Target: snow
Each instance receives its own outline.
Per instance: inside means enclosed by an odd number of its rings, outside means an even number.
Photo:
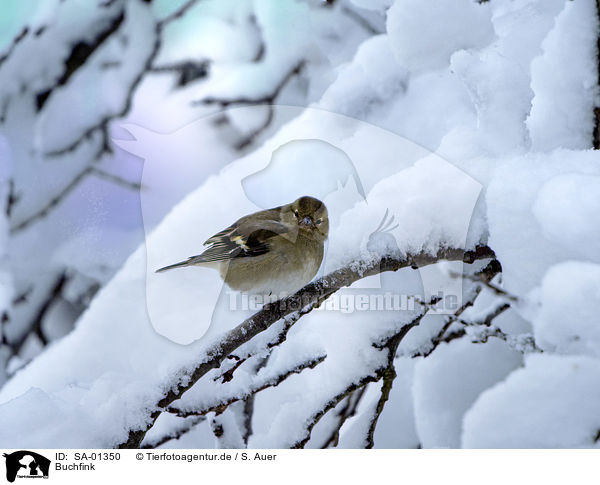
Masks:
[[[320,275],[358,261],[488,243],[503,267],[493,283],[509,293],[502,295],[451,275],[463,272],[463,263],[445,263],[417,271],[408,269],[366,278],[339,292],[291,327],[284,342],[269,350],[284,325],[280,321],[235,352],[247,360],[226,384],[217,378],[234,360],[209,373],[173,405],[188,411],[246,397],[257,388],[249,447],[288,447],[307,437],[306,426],[328,406],[332,408],[315,426],[307,447],[320,447],[335,428],[341,405],[330,402],[388,365],[387,351],[375,347],[421,313],[418,304],[404,310],[369,308],[383,293],[426,300],[440,293],[457,297],[456,305],[478,298],[446,332],[466,332],[423,357],[446,321],[431,311],[402,341],[395,362],[398,374],[375,435],[375,447],[591,447],[600,425],[598,387],[600,336],[597,314],[600,297],[600,171],[597,152],[592,149],[593,109],[598,102],[596,44],[598,24],[593,0],[443,1],[390,0],[338,2],[332,6],[296,1],[197,2],[186,14],[165,24],[153,72],[142,74],[151,55],[157,18],[167,18],[177,5],[125,2],[126,18],[115,34],[64,85],[56,88],[38,114],[35,96],[57,80],[74,41],[92,39],[119,13],[118,8],[74,0],[37,12],[28,25],[47,27],[39,36],[29,32],[0,65],[0,109],[2,117],[0,191],[5,201],[11,180],[20,199],[9,219],[0,210],[0,310],[11,310],[1,334],[13,342],[26,338],[16,354],[1,346],[0,447],[111,447],[126,440],[129,429],[144,429],[157,402],[174,383],[181,382],[226,332],[250,315],[212,270],[196,268],[156,274],[154,269],[200,252],[204,240],[245,214],[310,195],[323,199],[331,213],[331,231]],[[240,402],[216,417],[212,414],[166,447],[244,447]],[[339,447],[362,447],[382,386],[371,382],[356,410],[341,429]],[[52,158],[45,152],[66,147],[103,119],[119,115],[130,98],[132,107],[126,118],[109,124],[114,153],[96,157],[103,133],[95,132],[72,151]],[[28,327],[63,273],[69,281],[40,321],[51,341],[46,348]],[[185,430],[191,420],[162,415],[145,440],[148,445]],[[189,60],[207,63],[207,75],[176,88],[177,73],[168,67]],[[235,147],[272,115],[273,124],[241,152]],[[141,183],[141,190],[118,186],[89,167]],[[67,188],[70,193],[29,226],[16,229]],[[316,359],[323,360],[271,388],[277,377]],[[486,326],[476,325],[508,301],[512,306]],[[301,63],[303,68],[271,99],[283,79]],[[225,433],[219,440],[211,437],[211,427],[222,425]],[[499,330],[504,339],[473,340]],[[369,30],[350,11],[378,27]],[[377,231],[384,215],[395,220]],[[25,303],[12,304],[13,297],[24,294]],[[85,299],[100,287],[89,306]]]
[[[183,397],[177,404],[177,408],[183,411],[212,408],[237,397],[247,398],[249,394],[245,389],[256,389],[275,384],[279,376],[299,368],[314,359],[322,359],[326,357],[326,353],[317,342],[313,342],[309,339],[296,341],[294,346],[290,345],[285,345],[274,352],[270,359],[269,366],[256,371],[255,366],[249,365],[241,366],[236,372],[236,378],[228,382],[223,382],[216,386],[211,382],[206,382],[196,386],[187,393]]]
[[[597,162],[597,154],[592,151],[572,151],[559,149],[547,154],[543,153],[534,153],[510,159],[499,165],[487,190],[486,197],[490,235],[489,242],[502,262],[505,288],[514,293],[523,294],[536,287],[549,267],[559,262],[580,257],[582,247],[578,241],[566,247],[551,238],[545,236],[539,221],[548,228],[549,222],[563,212],[562,206],[568,207],[571,202],[567,199],[548,201],[548,197],[543,195],[545,183],[550,183],[554,177],[577,174],[593,181],[600,172]],[[575,226],[568,224],[562,228],[561,242],[567,239],[573,240],[576,236],[570,235],[569,229]],[[547,201],[547,205],[542,208],[543,202],[538,202],[538,193],[542,201]],[[589,230],[597,233],[597,228],[592,225]],[[576,230],[581,232],[582,226],[578,225]],[[592,260],[597,261],[597,254]],[[513,229],[519,227],[518,232]],[[585,194],[585,185],[582,189]]]
[[[478,182],[435,155],[424,158],[406,170],[378,181],[369,172],[369,159],[360,140],[381,137],[418,157],[424,150],[401,138],[392,136],[370,125],[353,122],[354,134],[349,145],[348,133],[331,131],[323,137],[323,126],[347,124],[347,118],[318,110],[306,110],[300,118],[281,132],[262,148],[231,164],[219,176],[208,179],[201,190],[194,192],[181,203],[181,209],[173,210],[155,232],[150,232],[153,227],[155,205],[142,196],[142,210],[148,233],[146,247],[148,261],[146,301],[151,322],[158,332],[176,342],[187,344],[201,337],[211,324],[218,328],[228,328],[250,315],[240,309],[232,313],[229,303],[231,294],[213,270],[200,268],[196,271],[177,271],[155,274],[156,269],[199,252],[203,241],[245,214],[284,203],[300,195],[311,195],[323,199],[333,214],[328,249],[322,271],[328,272],[361,256],[372,258],[379,256],[365,247],[387,209],[401,224],[391,233],[396,242],[395,250],[402,254],[410,252],[430,252],[439,247],[464,247],[473,209],[481,188]],[[158,137],[161,146],[149,154],[148,167],[160,167],[154,156],[174,150],[181,137]],[[225,186],[228,194],[209,214],[196,207],[210,207],[223,191]],[[317,156],[320,163],[307,166],[303,159]],[[299,111],[294,108],[279,107],[277,111]],[[368,191],[366,203],[359,192]],[[362,181],[360,190],[356,186],[356,179]],[[326,143],[312,141],[319,136]],[[336,214],[343,214],[336,225]],[[401,197],[389,197],[400,191]],[[193,327],[189,325],[190,320],[197,322]],[[302,129],[302,139],[296,139]],[[186,130],[195,131],[189,125]]]
[[[88,68],[74,73],[68,86],[58,88],[48,99],[47,105],[38,122],[36,137],[36,145],[41,152],[51,152],[63,149],[82,136],[101,120],[118,115],[125,108],[129,94],[129,88],[133,86],[152,53],[155,35],[154,20],[148,7],[140,2],[126,2],[125,19],[120,27],[127,34],[117,35],[109,40],[104,48],[90,58]],[[78,110],[70,116],[67,124],[63,118],[66,107],[73,104],[84,106],[89,105],[92,109]],[[101,82],[92,82],[100,78]],[[104,75],[98,76],[105,69]],[[93,101],[102,99],[101,103]]]
[[[335,107],[336,111],[350,116],[361,117],[364,105],[381,103],[398,93],[406,90],[408,71],[400,65],[395,65],[393,58],[393,48],[389,35],[379,35],[368,39],[360,45],[352,63],[344,68],[335,81],[328,89],[320,102],[320,106],[326,109]],[[358,95],[351,99],[347,98],[346,94],[350,89]],[[391,62],[395,69],[388,69]]]
[[[465,416],[462,446],[466,448],[576,448],[597,446],[594,441],[600,426],[600,418],[597,412],[600,401],[600,390],[596,384],[600,375],[600,360],[582,356],[530,355],[526,360],[525,367],[514,372],[503,382],[484,392]]]
[[[600,177],[573,172],[557,174],[542,185],[533,204],[532,210],[545,238],[582,258],[597,261],[600,253],[600,243],[596,226],[593,222],[600,210]]]
[[[406,358],[398,358],[395,362],[395,368],[397,376],[393,384],[387,404],[379,418],[377,427],[374,436],[374,443],[377,448],[417,448],[420,444],[415,428],[414,414],[412,396],[412,387],[414,360]],[[365,444],[365,437],[373,416],[374,409],[380,397],[380,385],[376,384],[369,386],[367,394],[362,400],[355,417],[348,419],[341,432],[338,448],[363,448]]]
[[[597,315],[597,309],[600,304],[600,265],[588,262],[574,261],[567,261],[551,267],[544,276],[539,293],[539,312],[533,323],[535,334],[536,342],[545,350],[571,354],[587,354],[595,356],[600,355],[600,321]]]
[[[505,377],[521,365],[522,359],[521,354],[511,349],[502,341],[493,338],[484,344],[473,344],[467,339],[456,340],[439,346],[428,358],[419,361],[415,368],[413,389],[416,429],[420,441],[425,448],[438,448],[443,447],[454,448],[460,446],[462,423],[463,416],[480,394]]]
[[[417,72],[447,66],[451,55],[458,50],[480,48],[490,43],[495,37],[490,17],[492,12],[489,6],[466,0],[451,1],[437,0],[426,5],[416,0],[409,0],[394,3],[387,12],[387,29],[397,61],[412,72]]]
[[[390,7],[394,3],[393,0],[351,0],[352,3],[357,6],[364,9],[375,10],[379,10],[383,11]]]
[[[77,408],[58,398],[50,396],[38,388],[31,388],[18,399],[10,401],[3,405],[0,420],[4,432],[1,440],[3,444],[24,448],[30,448],[35,446],[54,447],[69,447],[73,446],[82,447],[86,446],[92,447],[95,441],[89,431],[95,429],[89,416],[80,415]],[[29,415],[27,420],[22,420],[23,411],[38,409],[36,413]],[[12,427],[15,420],[19,421],[19,432],[14,432]]]
[[[232,63],[241,61],[248,62],[254,58],[259,50],[260,42],[260,36],[258,30],[248,20],[252,13],[252,2],[231,0],[226,2],[216,2],[210,1],[197,2],[189,9],[187,14],[174,22],[167,24],[164,30],[164,44],[156,61],[158,65],[162,65],[194,59],[211,59],[219,62]],[[222,4],[226,3],[226,9]]]
[[[532,101],[532,107],[527,122],[532,141],[532,149],[546,151],[558,148],[589,149],[594,123],[593,112],[586,107],[594,104],[600,94],[597,82],[597,48],[594,43],[596,38],[594,32],[598,32],[598,20],[594,2],[566,2],[563,11],[555,18],[555,28],[547,35],[542,44],[543,53],[531,63],[531,87],[536,94]],[[572,52],[577,52],[578,56],[573,56]]]
[[[15,357],[3,347],[1,356],[10,355],[8,365],[12,370],[25,364],[44,348],[35,333],[26,339],[26,345],[18,344],[26,337],[58,280],[66,273],[68,281],[42,317],[42,327],[54,338],[72,328],[98,287],[105,285],[144,239],[144,228],[150,231],[177,202],[238,155],[235,141],[256,127],[245,120],[243,130],[219,119],[214,106],[191,106],[191,101],[198,99],[193,85],[175,89],[176,72],[165,70],[144,72],[149,50],[152,46],[154,23],[150,11],[159,19],[177,4],[148,5],[142,2],[73,2],[47,2],[29,15],[27,35],[0,55],[2,137],[7,139],[7,155],[1,150],[2,200],[7,201],[9,178],[15,202],[11,208],[9,241],[1,246],[15,302],[10,309],[10,320],[3,323],[3,333],[19,350]],[[330,38],[326,49],[337,52],[324,63],[306,64],[317,80],[311,84],[290,81],[277,100],[302,104],[319,95],[319,86],[339,63],[345,62],[366,34],[348,19],[334,28],[346,31],[344,50],[336,49],[340,42]],[[64,72],[64,62],[78,41],[89,44],[118,17],[126,3],[125,20],[61,86],[52,86]],[[182,136],[176,150],[156,156],[156,164],[144,166],[144,186],[138,190],[144,160],[120,149],[110,137],[125,138],[130,151],[144,157],[144,149],[151,150],[161,144],[151,143],[152,137],[175,131]],[[173,39],[168,36],[161,38],[159,69],[181,60],[175,53],[190,52],[187,37]],[[100,129],[80,138],[91,126],[104,124],[106,116],[118,116],[131,88],[131,108],[126,119],[107,124],[110,151],[102,152],[103,134]],[[216,2],[197,2],[212,5],[205,13],[208,23],[230,18],[229,9]],[[258,33],[242,9],[237,11],[239,26],[247,25],[245,47]],[[320,40],[328,35],[332,12],[323,12],[318,23]],[[51,156],[40,149],[64,148],[72,143],[79,143],[75,149]],[[266,137],[287,120],[277,116],[261,136]],[[55,87],[41,110],[37,107],[38,94]],[[204,124],[193,126],[197,131],[180,130],[183,125],[204,116]],[[142,220],[140,198],[150,206]],[[210,85],[213,79],[200,78],[199,82]],[[68,290],[74,285],[80,288],[76,293]],[[73,110],[74,99],[83,99]],[[132,86],[139,74],[143,81]],[[175,170],[181,177],[169,176]],[[178,24],[177,19],[163,25]],[[208,64],[218,61],[209,57]],[[6,10],[6,21],[12,13]]]
[[[298,65],[301,59],[311,59],[313,55],[317,56],[318,50],[313,44],[310,32],[310,12],[306,3],[294,1],[282,2],[271,2],[267,0],[255,0],[253,4],[253,14],[260,29],[262,41],[269,46],[260,62],[233,63],[229,62],[216,63],[211,66],[212,82],[195,90],[196,99],[207,98],[229,99],[236,98],[261,100],[268,97],[285,76]],[[217,40],[213,36],[210,45]]]

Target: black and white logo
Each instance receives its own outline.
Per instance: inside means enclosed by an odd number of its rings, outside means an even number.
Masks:
[[[51,461],[45,457],[37,453],[25,450],[21,450],[8,454],[4,453],[6,468],[6,477],[9,482],[14,482],[16,478],[48,478],[50,465]]]

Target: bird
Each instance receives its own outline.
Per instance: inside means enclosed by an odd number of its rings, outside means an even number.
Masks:
[[[275,296],[280,298],[294,293],[311,281],[316,276],[323,259],[325,242],[329,231],[329,221],[327,208],[323,202],[311,196],[302,196],[291,203],[246,215],[205,241],[204,245],[208,246],[201,254],[190,257],[186,260],[160,268],[155,272],[159,273],[174,269],[195,266],[209,267],[218,270],[221,277],[232,290],[267,297]]]

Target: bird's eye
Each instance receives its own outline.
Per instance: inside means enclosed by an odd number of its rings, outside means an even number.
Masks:
[[[298,210],[295,210],[294,213],[295,217],[298,218],[299,218],[299,214]]]
[[[323,221],[322,219],[318,219],[316,222],[316,225],[320,225]]]

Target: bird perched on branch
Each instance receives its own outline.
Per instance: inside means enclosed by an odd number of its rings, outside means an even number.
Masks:
[[[208,239],[204,244],[209,246],[203,253],[191,257],[184,261],[158,269],[157,272],[192,266],[203,266],[217,269],[228,286],[234,290],[267,296],[272,295],[279,297],[293,293],[311,281],[317,273],[322,261],[324,252],[324,244],[328,236],[329,226],[327,207],[317,198],[305,196],[299,198],[292,203],[247,215]]]

